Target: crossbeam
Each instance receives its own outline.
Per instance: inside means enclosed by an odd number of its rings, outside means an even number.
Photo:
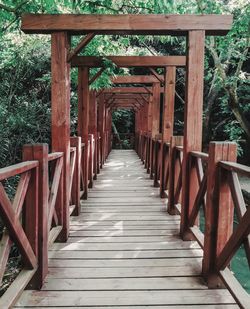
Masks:
[[[110,94],[114,93],[121,94],[149,94],[149,90],[148,92],[144,87],[115,87],[111,88],[108,88],[103,90],[103,93],[106,94]],[[164,92],[164,88],[162,86],[161,88],[161,92]],[[152,92],[151,86],[147,88]]]
[[[158,67],[175,66],[184,67],[186,64],[186,56],[107,56],[103,57],[89,56],[73,56],[71,62],[71,66],[74,67],[85,66],[90,68],[97,67],[104,67],[104,59],[107,59],[113,62],[116,66],[121,67]]]
[[[159,81],[155,76],[151,75],[135,75],[131,76],[116,76],[116,77],[111,79],[113,84],[146,84],[159,83]],[[161,78],[165,78],[161,75],[160,76]]]
[[[204,30],[207,35],[224,35],[230,30],[232,23],[232,15],[216,15],[212,14],[208,15],[171,15],[159,14],[137,15],[133,14],[125,15],[98,15],[76,14],[24,14],[22,17],[22,24],[21,29],[26,33],[41,33],[46,34],[59,31],[67,31],[73,34],[84,34],[92,32],[96,34],[134,34],[132,35],[141,34],[170,35],[186,35],[189,30]]]

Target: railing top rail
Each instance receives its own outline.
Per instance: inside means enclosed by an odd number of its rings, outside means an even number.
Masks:
[[[48,156],[48,161],[52,161],[57,159],[63,156],[63,152],[52,152],[54,153],[50,153]]]
[[[250,167],[248,167],[248,166],[233,162],[221,161],[220,160],[219,164],[221,167],[230,171],[239,173],[240,174],[245,176],[250,177]]]
[[[3,168],[0,169],[0,181],[1,181],[10,177],[18,175],[28,171],[38,166],[38,161],[27,161],[23,162],[16,164]]]
[[[191,154],[191,156],[202,159],[202,160],[207,161],[209,156],[208,155],[207,153],[196,151],[192,151]]]
[[[183,152],[183,146],[175,146],[175,147],[178,151]]]

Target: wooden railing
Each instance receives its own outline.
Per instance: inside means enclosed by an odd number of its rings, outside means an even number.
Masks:
[[[0,169],[0,215],[5,227],[0,242],[0,283],[3,280],[8,263],[10,254],[13,246],[17,249],[21,257],[21,268],[18,274],[0,299],[0,308],[10,308],[26,286],[37,289],[42,287],[45,278],[48,272],[48,248],[56,241],[66,241],[69,233],[69,215],[80,215],[80,198],[87,194],[88,189],[96,178],[102,164],[101,157],[106,157],[111,149],[111,135],[106,132],[106,139],[110,144],[103,145],[99,134],[97,134],[97,141],[90,135],[86,155],[86,148],[79,137],[70,137],[70,144],[69,184],[68,191],[69,201],[64,200],[63,174],[64,164],[64,152],[58,152],[48,153],[48,144],[27,145],[23,146],[23,162],[4,168]],[[7,182],[14,177],[18,183],[13,196],[7,195],[6,186]],[[102,149],[107,149],[104,155]]]
[[[250,178],[250,168],[236,163],[236,144],[227,142],[211,142],[209,148],[209,153],[192,151],[189,155],[188,168],[188,174],[192,182],[189,189],[189,206],[187,217],[183,219],[182,199],[183,157],[183,136],[173,136],[170,142],[162,145],[159,139],[152,139],[144,134],[137,134],[135,145],[138,154],[154,181],[154,185],[158,185],[160,174],[160,196],[168,198],[167,211],[171,214],[181,214],[181,229],[183,224],[187,225],[190,236],[186,240],[195,238],[204,250],[202,269],[202,274],[209,287],[217,288],[225,284],[230,291],[241,308],[249,308],[249,296],[234,276],[230,269],[230,262],[238,249],[243,246],[250,267],[250,209],[246,207],[242,192],[238,175]]]

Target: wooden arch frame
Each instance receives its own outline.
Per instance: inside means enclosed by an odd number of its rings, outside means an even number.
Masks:
[[[50,33],[52,37],[52,55],[51,60],[52,68],[52,151],[63,151],[65,155],[64,164],[64,203],[68,204],[69,199],[67,187],[68,187],[70,156],[70,88],[69,77],[70,65],[68,61],[70,42],[70,35],[87,34],[86,38],[82,40],[74,54],[78,53],[96,34],[124,34],[179,35],[187,37],[186,95],[184,133],[183,169],[182,178],[183,186],[181,224],[181,234],[184,240],[189,237],[188,220],[188,215],[190,211],[190,204],[193,198],[190,192],[190,185],[193,176],[189,174],[188,158],[191,151],[200,151],[202,144],[202,112],[205,35],[224,35],[230,30],[232,23],[232,15],[226,15],[113,15],[76,15],[72,14],[58,15],[47,15],[27,14],[22,17],[22,30],[26,33]],[[82,83],[83,93],[88,93],[88,89]],[[83,112],[88,114],[87,110],[80,110]],[[83,69],[87,75],[87,68]]]

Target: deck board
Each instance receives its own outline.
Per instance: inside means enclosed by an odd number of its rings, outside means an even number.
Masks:
[[[83,202],[80,216],[71,218],[70,227],[70,237],[68,243],[54,243],[49,252],[49,272],[44,285],[42,291],[24,291],[15,308],[57,308],[128,309],[144,309],[148,308],[166,309],[201,308],[208,309],[217,308],[233,309],[238,308],[229,292],[225,289],[215,290],[209,290],[204,283],[201,275],[202,251],[196,241],[184,242],[179,238],[179,226],[180,218],[176,216],[171,216],[166,213],[166,200],[160,199],[158,195],[158,189],[154,188],[141,162],[134,151],[128,151],[114,150],[111,154],[89,194],[89,199]]]

